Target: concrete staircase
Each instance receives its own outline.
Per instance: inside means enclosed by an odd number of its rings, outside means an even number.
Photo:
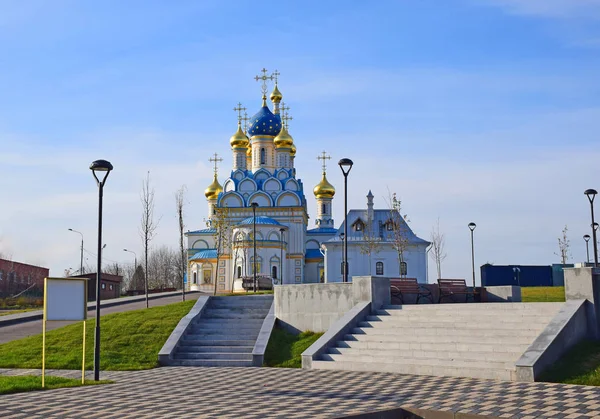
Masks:
[[[385,306],[370,315],[332,348],[318,360],[312,360],[312,369],[331,369],[391,372],[422,375],[455,376],[509,380],[515,380],[515,363],[556,314],[564,303],[485,303],[481,304],[450,304]]]
[[[171,365],[190,366],[228,366],[233,367],[252,366],[252,351],[264,320],[268,313],[273,301],[273,296],[258,296],[211,297],[202,315],[194,319],[176,348]]]

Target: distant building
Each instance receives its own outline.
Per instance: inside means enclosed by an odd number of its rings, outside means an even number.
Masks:
[[[44,278],[49,276],[49,269],[42,267],[32,265],[4,259],[0,259],[0,297],[10,297],[27,290],[28,295],[43,295],[43,290]]]
[[[115,275],[103,273],[101,275],[101,300],[116,298],[120,297],[121,287],[123,277],[120,275]],[[88,278],[88,301],[96,301],[96,281],[97,273],[86,273],[86,274],[71,276],[77,278]]]

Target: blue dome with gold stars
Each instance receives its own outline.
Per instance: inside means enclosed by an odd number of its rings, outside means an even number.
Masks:
[[[250,120],[248,131],[249,136],[265,135],[272,136],[276,136],[280,132],[282,125],[280,116],[273,114],[269,108],[265,104]]]

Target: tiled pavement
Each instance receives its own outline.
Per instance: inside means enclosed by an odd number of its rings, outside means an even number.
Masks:
[[[261,418],[270,417],[293,418],[328,418],[402,407],[471,414],[476,417],[537,418],[600,418],[600,388],[546,383],[515,383],[451,377],[436,377],[341,371],[257,368],[168,367],[136,372],[104,372],[100,378],[115,380],[116,384],[74,388],[0,396],[0,418],[161,418]],[[0,374],[11,375],[40,374],[35,370],[0,370]],[[49,370],[47,375],[65,375],[60,371]],[[78,378],[80,372],[69,371],[66,375]]]

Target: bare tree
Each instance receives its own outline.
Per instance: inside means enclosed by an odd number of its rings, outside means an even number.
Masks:
[[[146,307],[149,308],[148,299],[148,255],[149,245],[154,236],[160,220],[156,221],[155,218],[155,206],[154,199],[155,193],[154,188],[150,186],[150,173],[148,170],[146,179],[142,183],[141,201],[142,205],[142,213],[140,231],[140,235],[143,241],[145,262],[145,279],[144,284],[146,300]]]
[[[360,244],[360,250],[362,254],[366,254],[368,256],[369,264],[369,274],[367,275],[372,275],[372,253],[378,254],[381,248],[381,237],[374,230],[374,223],[372,217],[369,217],[366,222],[366,224],[363,229],[363,234],[362,241]]]
[[[404,252],[409,248],[408,229],[407,223],[409,220],[406,214],[402,215],[401,201],[397,198],[396,193],[393,193],[389,201],[390,209],[390,219],[388,222],[391,226],[391,235],[392,247],[397,252],[401,276],[406,276],[406,272],[404,272],[402,268],[404,261]]]
[[[185,254],[184,239],[184,207],[186,186],[182,184],[182,187],[175,193],[176,209],[178,218],[179,230],[180,235],[179,238],[180,255],[179,274],[181,282],[182,292],[182,300],[185,301],[185,285],[184,281],[186,270],[187,262],[187,258]]]
[[[225,207],[214,207],[215,212],[211,218],[211,226],[214,230],[213,236],[215,241],[215,245],[217,254],[217,265],[215,274],[214,295],[216,295],[217,289],[219,267],[220,255],[226,254],[231,242],[232,228],[233,226],[231,220],[229,208]]]
[[[432,245],[430,257],[435,261],[437,270],[438,278],[442,278],[441,270],[441,266],[447,255],[445,251],[445,234],[440,232],[439,216],[436,224],[433,228],[431,233],[430,238]]]
[[[567,236],[568,229],[566,224],[562,232],[562,237],[559,237],[558,240],[559,252],[554,254],[561,258],[561,264],[566,264],[571,255],[570,250],[570,242]]]

